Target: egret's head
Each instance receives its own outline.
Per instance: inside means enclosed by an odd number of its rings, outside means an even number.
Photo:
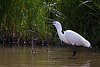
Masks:
[[[57,30],[62,31],[62,28],[60,22],[56,21],[47,23],[48,24],[53,24],[56,28]]]
[[[54,21],[53,24],[56,28],[61,29],[62,28],[60,22],[56,21]]]

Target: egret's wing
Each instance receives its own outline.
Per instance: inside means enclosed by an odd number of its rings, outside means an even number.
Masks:
[[[80,46],[82,44],[80,40],[82,39],[82,36],[75,32],[71,30],[67,30],[66,32],[65,30],[65,35],[68,41],[72,44],[77,44],[75,45]]]

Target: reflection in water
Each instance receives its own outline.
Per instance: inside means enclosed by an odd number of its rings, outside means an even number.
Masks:
[[[78,50],[78,52],[75,58],[73,58],[71,57],[72,53],[72,48],[70,47],[49,47],[49,49],[46,47],[35,47],[34,51],[37,53],[32,54],[31,51],[31,47],[14,47],[10,48],[6,47],[0,47],[0,67],[99,67],[100,61],[100,55],[99,51],[97,52],[93,50],[91,50],[80,48],[76,49]]]

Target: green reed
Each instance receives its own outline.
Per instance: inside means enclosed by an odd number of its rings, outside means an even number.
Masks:
[[[35,39],[41,39],[43,41],[46,37],[50,38],[48,39],[53,42],[58,41],[59,38],[57,36],[56,31],[54,27],[50,25],[45,25],[46,22],[57,21],[61,22],[62,26],[63,26],[63,30],[71,29],[75,31],[80,34],[87,39],[92,42],[94,42],[98,41],[100,37],[99,33],[100,26],[99,21],[100,23],[100,4],[99,6],[100,1],[98,0],[91,0],[87,1],[83,0],[49,0],[51,1],[43,0],[16,0],[10,1],[12,0],[7,1],[5,0],[1,0],[0,3],[0,35],[1,39],[5,36],[9,38],[10,39],[11,35],[14,38],[27,40],[25,39],[31,39],[33,35],[34,40]],[[53,39],[55,40],[52,40]]]
[[[98,0],[89,0],[85,1],[81,1],[81,6],[79,7],[83,7],[82,6],[88,9],[87,13],[84,14],[84,20],[87,21],[87,24],[84,24],[88,27],[85,27],[86,33],[85,31],[85,35],[88,39],[89,37],[91,42],[95,42],[99,41],[100,37],[99,32],[100,34],[99,28],[100,30],[100,23],[99,25],[100,19],[99,20],[100,16],[100,3],[99,5],[100,1]]]
[[[99,20],[100,16],[100,3],[99,5],[100,1],[98,0],[95,1],[95,0],[84,1],[86,0],[58,0],[54,2],[54,3],[56,2],[57,4],[52,7],[54,8],[60,12],[61,13],[63,14],[59,16],[61,17],[57,16],[54,15],[56,14],[51,11],[53,14],[53,19],[54,19],[61,22],[62,25],[64,30],[70,29],[75,31],[80,34],[92,43],[95,42],[99,41],[100,37],[99,32],[100,34],[99,28],[100,30],[100,23],[99,25],[100,19]],[[53,32],[54,37],[56,32]],[[63,15],[64,19],[62,17]],[[56,41],[58,39],[57,37]],[[57,15],[57,12],[56,13]]]
[[[9,38],[12,36],[14,38],[20,38],[24,39],[24,40],[28,38],[29,38],[30,40],[33,35],[34,39],[45,39],[46,32],[45,29],[46,25],[45,27],[45,22],[47,22],[44,17],[48,17],[47,11],[48,13],[48,8],[43,6],[43,2],[46,0],[39,0],[41,1],[33,0],[27,0],[29,1],[23,0],[17,0],[9,1],[1,0],[0,3],[2,15],[0,16],[2,19],[0,21],[1,21],[0,26],[0,32],[2,32],[2,34],[0,34],[2,36],[1,39],[4,35],[5,36]]]

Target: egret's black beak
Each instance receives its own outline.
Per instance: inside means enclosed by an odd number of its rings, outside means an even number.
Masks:
[[[46,22],[48,23],[44,23],[47,24],[55,24],[51,22]]]

